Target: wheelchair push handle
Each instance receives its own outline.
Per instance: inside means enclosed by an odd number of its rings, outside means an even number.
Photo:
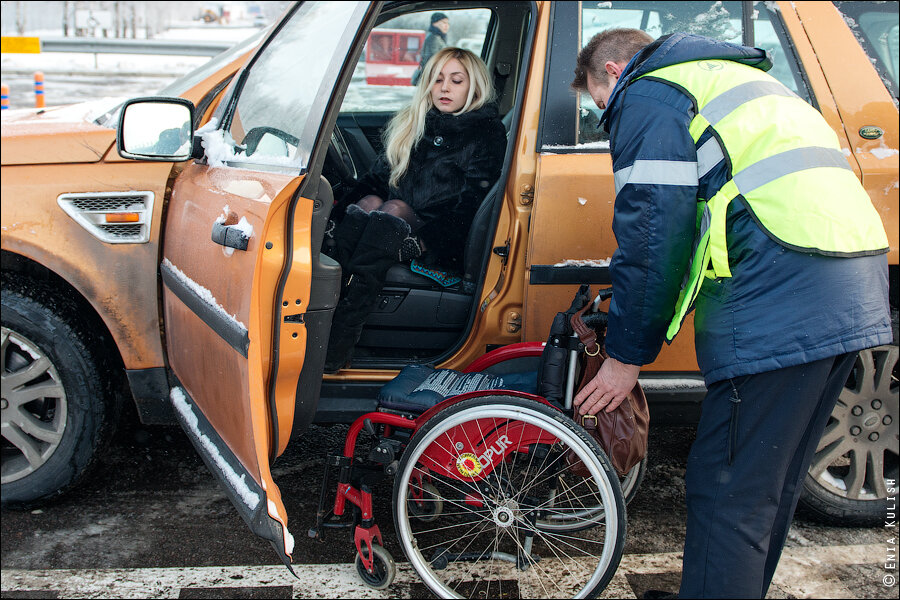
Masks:
[[[604,311],[599,311],[599,305],[603,302],[610,299],[613,293],[613,289],[611,288],[600,289],[593,301],[590,311],[581,316],[585,325],[595,331],[602,336],[606,328],[608,320],[608,313]]]
[[[597,312],[601,303],[611,298],[613,294],[613,290],[610,286],[610,288],[600,289],[597,294],[592,303],[592,307],[591,312]]]
[[[605,312],[597,312],[595,313],[587,314],[582,317],[583,323],[589,328],[600,334],[604,332],[606,328],[608,320],[608,314]]]

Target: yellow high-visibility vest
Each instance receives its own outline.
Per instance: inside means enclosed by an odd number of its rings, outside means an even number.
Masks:
[[[731,178],[708,200],[698,199],[696,249],[665,338],[672,341],[693,306],[705,278],[730,277],[726,232],[727,205],[739,195],[756,223],[769,237],[788,249],[827,256],[850,257],[887,253],[889,245],[882,221],[839,146],[837,137],[819,112],[770,75],[753,67],[726,60],[697,60],[657,69],[641,77],[671,84],[692,97],[697,112],[688,129],[696,145],[705,131],[712,129],[713,137],[698,148],[698,171],[727,157],[731,167]]]

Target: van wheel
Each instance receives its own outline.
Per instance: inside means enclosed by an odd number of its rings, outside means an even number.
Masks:
[[[801,514],[826,524],[844,526],[876,526],[884,523],[886,499],[894,494],[898,475],[898,358],[898,345],[878,347],[860,352],[852,371],[832,413],[812,462],[800,500]]]
[[[20,291],[4,288],[2,294],[2,438],[2,505],[25,507],[61,494],[80,481],[93,463],[98,449],[112,431],[112,396],[106,389],[107,373],[98,368],[97,355],[91,352],[87,341],[95,337],[68,322],[76,315],[71,304],[51,295],[29,292],[34,298]]]

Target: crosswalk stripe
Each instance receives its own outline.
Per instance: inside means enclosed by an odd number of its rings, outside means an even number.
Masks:
[[[283,586],[292,588],[294,598],[386,598],[409,597],[410,586],[420,581],[408,563],[398,563],[398,573],[394,584],[387,590],[379,591],[368,588],[360,582],[353,564],[293,565],[299,579],[294,579],[283,565],[113,569],[58,569],[39,570],[3,569],[0,573],[0,587],[4,594],[14,591],[56,592],[58,598],[178,598],[182,589],[197,588],[250,588]],[[881,544],[793,547],[785,549],[773,582],[774,586],[794,597],[847,598],[855,596],[843,584],[827,574],[822,567],[827,565],[878,564],[883,561],[884,548]],[[681,568],[681,553],[625,554],[616,573],[601,598],[635,598],[626,576],[679,572]]]

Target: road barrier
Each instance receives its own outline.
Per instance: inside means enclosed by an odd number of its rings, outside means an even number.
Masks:
[[[153,40],[106,38],[49,38],[2,36],[2,53],[20,53],[63,52],[96,54],[116,54],[178,55],[185,56],[215,56],[235,45],[234,42],[199,40]],[[35,108],[45,108],[44,77],[43,72],[35,72],[34,80]],[[3,84],[3,97],[2,110],[9,109],[9,87]]]
[[[34,73],[34,83],[35,105],[36,108],[45,108],[44,83],[44,74],[39,71]]]
[[[2,53],[28,53],[57,52],[131,54],[202,56],[214,56],[234,46],[234,42],[199,40],[157,40],[109,38],[21,38],[3,36],[2,41]]]
[[[3,84],[0,88],[0,110],[7,110],[9,107],[9,86]]]

